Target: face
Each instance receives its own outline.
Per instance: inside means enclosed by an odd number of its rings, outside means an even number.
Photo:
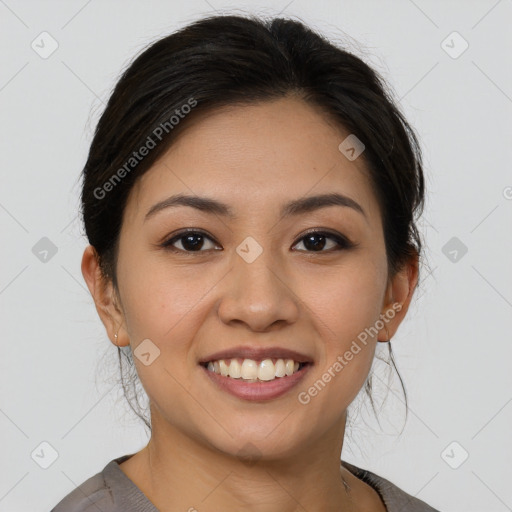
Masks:
[[[329,123],[317,110],[298,99],[287,98],[255,105],[224,108],[190,126],[167,152],[136,184],[125,207],[117,265],[121,337],[131,344],[138,374],[151,401],[154,429],[182,434],[226,454],[236,454],[251,442],[262,457],[277,458],[292,454],[298,447],[321,441],[329,433],[343,429],[345,411],[365,382],[374,356],[377,334],[372,330],[356,354],[353,343],[391,307],[383,229],[377,200],[372,191],[362,156],[350,161],[337,147],[350,134]],[[228,392],[212,380],[200,362],[217,352],[241,346],[268,349],[277,347],[296,351],[310,361],[290,390],[272,398],[246,399]],[[323,194],[338,194],[350,199],[345,205],[335,204],[280,214],[287,203]],[[188,206],[160,204],[176,194],[211,199],[227,206],[232,215]],[[380,339],[386,340],[385,330],[379,329]],[[343,357],[352,348],[352,359]],[[323,384],[311,390],[320,378]]]

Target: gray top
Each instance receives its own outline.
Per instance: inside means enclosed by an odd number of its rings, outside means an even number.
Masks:
[[[53,508],[50,512],[160,512],[146,496],[122,470],[119,465],[134,454],[130,454],[114,459],[107,464],[101,472],[91,477],[67,495]],[[369,471],[360,468],[341,460],[342,465],[357,477],[375,489],[381,497],[386,507],[388,512],[440,512],[424,502],[406,493],[387,480]]]

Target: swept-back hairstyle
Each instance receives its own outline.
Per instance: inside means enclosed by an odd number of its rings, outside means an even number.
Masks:
[[[424,198],[424,182],[421,153],[417,137],[396,105],[384,80],[365,62],[348,51],[336,46],[301,22],[282,18],[263,19],[256,16],[221,15],[203,18],[153,43],[134,59],[120,77],[98,122],[83,171],[82,214],[88,242],[96,248],[104,278],[111,279],[117,291],[116,264],[120,229],[127,198],[135,183],[170,146],[179,134],[196,119],[222,106],[268,101],[293,95],[315,107],[344,131],[355,135],[366,146],[362,157],[378,202],[382,218],[389,276],[394,276],[413,255],[421,256],[421,238],[414,220],[422,213]],[[129,382],[134,390],[136,375],[129,350],[126,354],[132,374]],[[124,394],[129,392],[123,379],[122,351],[118,350]],[[369,375],[365,387],[374,408]],[[132,408],[150,429],[149,421],[140,415],[127,398]],[[389,343],[391,364],[396,368]]]

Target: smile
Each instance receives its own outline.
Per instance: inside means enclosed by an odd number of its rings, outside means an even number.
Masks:
[[[211,383],[221,390],[242,399],[252,401],[260,401],[274,399],[286,394],[302,380],[313,364],[308,362],[300,363],[291,359],[265,359],[261,361],[234,358],[230,360],[223,359],[200,364],[201,369],[206,375]]]

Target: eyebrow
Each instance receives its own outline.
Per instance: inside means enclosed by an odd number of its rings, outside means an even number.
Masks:
[[[287,203],[281,208],[281,217],[295,216],[307,213],[323,208],[333,206],[338,206],[351,208],[367,218],[366,214],[362,207],[354,200],[347,196],[337,193],[330,193],[304,197]],[[206,213],[219,215],[234,220],[238,218],[230,206],[215,199],[206,197],[177,194],[157,203],[150,208],[146,214],[144,221],[161,211],[165,209],[181,206],[186,206],[194,208]]]

